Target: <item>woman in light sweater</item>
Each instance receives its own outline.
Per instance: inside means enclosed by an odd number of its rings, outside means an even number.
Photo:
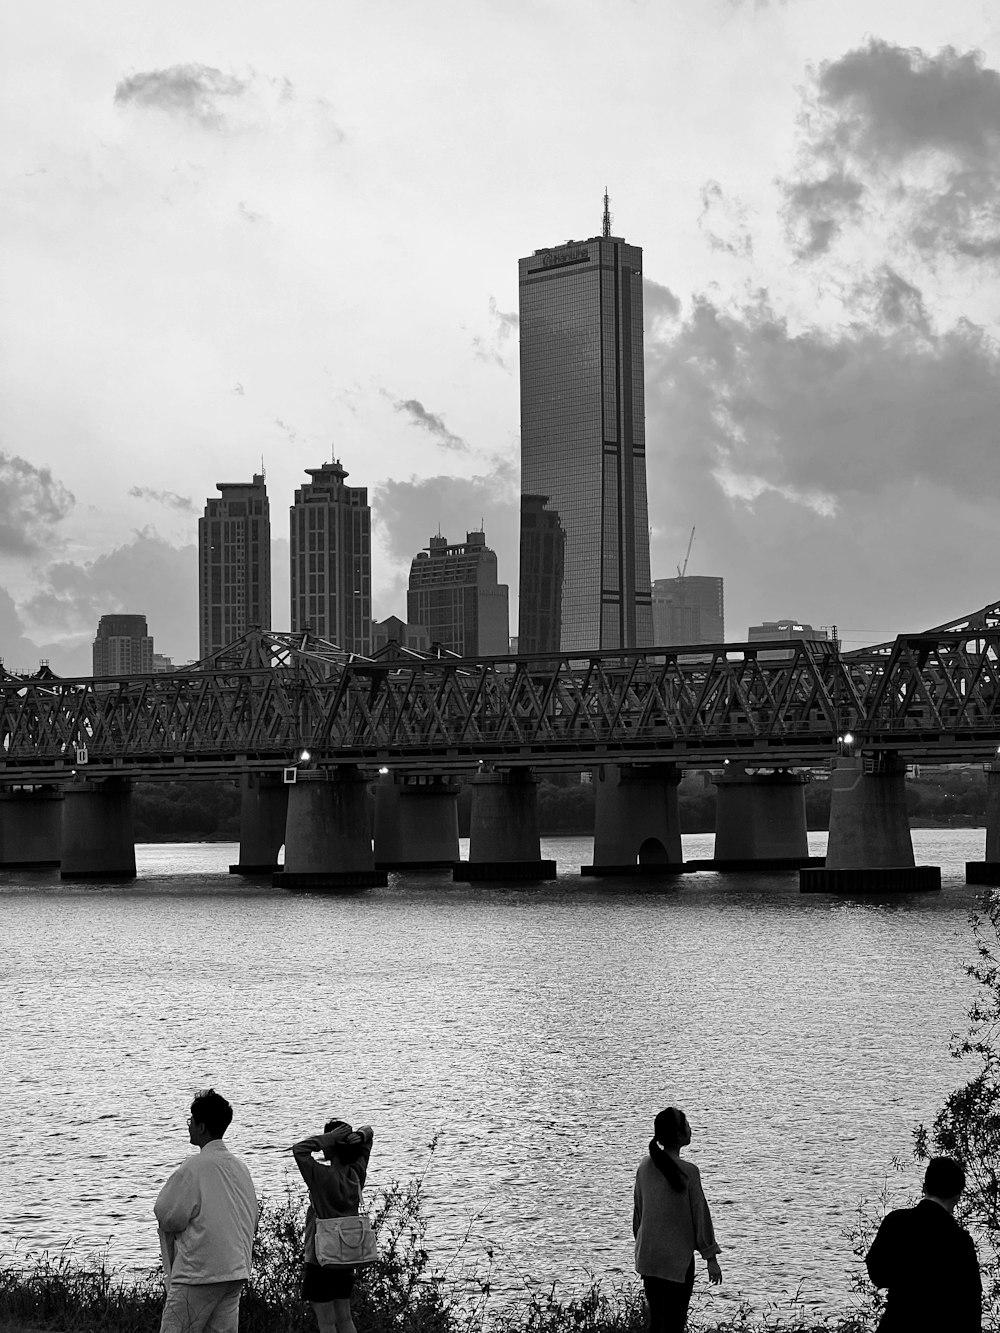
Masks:
[[[643,1281],[650,1312],[651,1333],[683,1333],[694,1281],[696,1248],[707,1262],[709,1281],[714,1284],[722,1282],[722,1272],[716,1256],[720,1252],[697,1166],[680,1160],[681,1149],[691,1143],[691,1131],[685,1114],[671,1106],[657,1114],[648,1153],[638,1166],[634,1194],[635,1266]]]
[[[301,1297],[312,1304],[321,1333],[358,1333],[352,1317],[350,1300],[356,1273],[355,1267],[321,1266],[316,1259],[316,1219],[358,1216],[373,1140],[373,1129],[364,1125],[356,1131],[345,1121],[332,1119],[326,1122],[323,1134],[303,1139],[291,1148],[298,1168],[308,1188],[310,1200],[305,1227],[305,1263]],[[321,1152],[326,1160],[322,1163],[313,1156]]]

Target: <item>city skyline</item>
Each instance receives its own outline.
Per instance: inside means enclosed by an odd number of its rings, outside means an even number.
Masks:
[[[519,520],[516,261],[543,242],[596,233],[606,183],[618,233],[644,246],[646,438],[653,579],[673,572],[695,521],[700,534],[690,573],[724,575],[731,631],[791,614],[839,627],[847,649],[946,620],[994,599],[1000,317],[997,308],[1000,25],[981,1],[881,0],[669,0],[655,6],[612,0],[483,3],[454,23],[454,3],[348,5],[294,0],[280,12],[260,0],[230,11],[188,3],[143,13],[119,0],[56,1],[44,10],[9,9],[0,46],[0,120],[8,128],[0,222],[0,652],[20,667],[46,656],[60,675],[87,670],[94,627],[103,612],[146,610],[157,642],[178,662],[197,657],[197,516],[217,480],[266,470],[272,496],[290,497],[303,469],[334,450],[370,489],[374,618],[401,613],[409,561],[428,533],[486,527],[515,603]],[[288,548],[277,539],[273,584],[287,587]]]

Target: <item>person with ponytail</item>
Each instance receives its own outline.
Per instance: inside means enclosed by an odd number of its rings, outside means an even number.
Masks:
[[[642,1278],[650,1313],[650,1333],[684,1333],[694,1280],[696,1248],[706,1262],[710,1283],[722,1283],[722,1271],[717,1259],[720,1248],[715,1239],[712,1221],[697,1166],[680,1160],[681,1149],[691,1144],[691,1130],[684,1112],[670,1106],[656,1116],[649,1151],[639,1164],[635,1181],[633,1226],[636,1271]]]

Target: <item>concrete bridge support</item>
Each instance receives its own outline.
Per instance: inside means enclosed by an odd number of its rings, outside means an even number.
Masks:
[[[879,753],[872,758],[840,757],[831,776],[832,794],[830,827],[825,867],[800,870],[800,889],[805,892],[866,893],[912,892],[940,889],[940,867],[915,867],[905,801],[905,763],[894,753]]]
[[[518,768],[504,771],[480,771],[474,780],[471,817],[469,861],[456,864],[453,874],[454,880],[477,881],[538,881],[556,878],[556,862],[541,859],[537,807],[537,784],[530,769]]]
[[[62,823],[61,879],[119,880],[136,878],[135,853],[131,811],[132,781],[126,778],[108,778],[92,780],[77,779],[63,788]]]
[[[785,770],[748,773],[744,764],[731,764],[716,780],[716,828],[713,869],[724,871],[779,869],[797,869],[811,863],[808,847],[805,802],[806,776]],[[813,864],[822,865],[824,860],[818,857]]]
[[[985,766],[986,784],[986,823],[985,860],[981,862],[966,862],[966,883],[977,884],[1000,885],[1000,762],[995,761]]]
[[[240,836],[239,863],[229,867],[230,873],[248,876],[261,875],[273,875],[278,869],[278,854],[285,839],[289,787],[285,785],[282,773],[246,773],[241,780]]]
[[[295,890],[325,892],[344,892],[388,883],[385,871],[375,871],[372,847],[368,783],[355,766],[346,765],[329,770],[299,770],[296,783],[289,785],[284,870],[273,875],[273,885]]]
[[[678,795],[681,772],[675,764],[600,765],[594,772],[595,800],[595,829],[593,865],[581,867],[581,874],[587,876],[659,875],[683,871]]]
[[[62,795],[54,786],[35,786],[0,791],[0,867],[54,867],[60,865],[61,851]]]
[[[452,870],[459,860],[458,818],[457,814],[458,784],[446,777],[414,775],[398,776],[390,772],[381,775],[376,791],[374,838],[374,863],[379,870],[448,868]]]

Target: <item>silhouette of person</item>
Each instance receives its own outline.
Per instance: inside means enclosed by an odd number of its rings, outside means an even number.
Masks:
[[[635,1239],[635,1268],[642,1278],[650,1314],[651,1333],[684,1333],[695,1274],[694,1250],[698,1250],[706,1262],[710,1283],[722,1283],[722,1271],[717,1259],[720,1248],[715,1239],[712,1221],[697,1166],[680,1160],[681,1149],[689,1145],[693,1136],[685,1114],[670,1106],[654,1117],[654,1136],[637,1170],[634,1194],[633,1232]]]
[[[160,1333],[238,1333],[240,1293],[250,1273],[252,1249],[260,1208],[248,1166],[225,1147],[222,1139],[233,1118],[232,1106],[212,1088],[195,1095],[188,1124],[189,1141],[201,1151],[186,1158],[167,1180],[153,1204],[159,1229],[166,1288]]]
[[[886,1308],[878,1327],[878,1333],[980,1333],[982,1288],[976,1249],[972,1239],[952,1216],[966,1183],[963,1167],[951,1157],[930,1158],[924,1177],[923,1198],[915,1207],[890,1211],[882,1221],[865,1260],[873,1285],[888,1289]]]
[[[359,1215],[363,1189],[373,1142],[373,1129],[365,1125],[354,1131],[348,1122],[332,1118],[326,1122],[324,1133],[301,1140],[291,1148],[299,1170],[308,1188],[310,1200],[305,1227],[305,1262],[301,1297],[312,1304],[321,1333],[357,1333],[350,1309],[356,1271],[354,1267],[323,1266],[318,1262],[316,1250],[316,1220]],[[327,1161],[317,1162],[314,1153],[322,1153]]]

